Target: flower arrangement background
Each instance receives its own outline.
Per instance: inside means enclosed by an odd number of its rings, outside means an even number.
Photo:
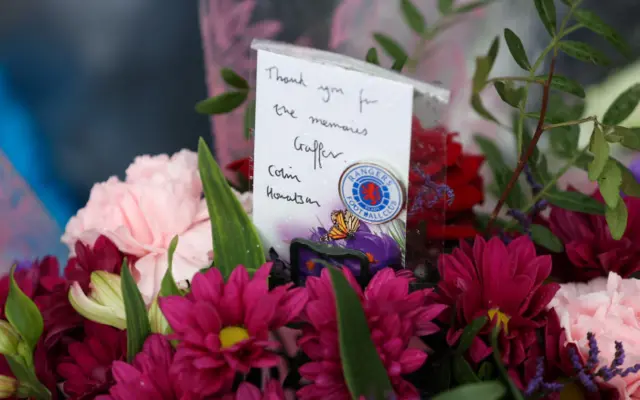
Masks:
[[[551,41],[532,65],[518,37],[507,28],[504,32],[506,47],[526,76],[488,78],[502,41],[497,37],[486,55],[477,59],[470,103],[488,122],[513,127],[518,164],[509,164],[489,139],[476,139],[484,155],[468,155],[446,127],[425,128],[414,120],[409,198],[409,232],[404,246],[405,269],[392,239],[361,230],[345,246],[350,255],[375,261],[367,276],[356,275],[348,262],[335,266],[335,251],[309,237],[302,244],[314,252],[289,265],[272,254],[269,262],[251,221],[251,160],[239,160],[228,167],[244,175],[243,194],[231,188],[203,140],[196,154],[186,150],[170,156],[137,157],[122,181],[116,178],[95,185],[87,205],[69,222],[63,239],[72,255],[62,275],[54,257],[18,262],[0,282],[0,398],[70,399],[420,399],[502,399],[566,398],[631,399],[639,397],[640,361],[637,355],[639,283],[634,277],[640,267],[640,187],[637,162],[627,168],[609,155],[613,145],[640,150],[640,130],[623,124],[640,102],[639,82],[616,99],[602,118],[578,118],[584,91],[575,81],[554,74],[555,58],[560,51],[587,62],[604,63],[608,60],[596,49],[565,38],[576,29],[591,29],[626,54],[627,47],[614,30],[574,0],[562,0],[571,11],[558,22],[553,0],[533,0]],[[248,82],[227,68],[220,75],[232,90],[197,104],[197,111],[215,114],[233,111],[252,95]],[[582,167],[599,188],[594,194],[559,188],[558,181],[571,166]],[[427,28],[423,17],[409,0],[400,1],[406,21],[419,38],[430,38],[442,28]],[[515,112],[511,121],[498,120],[483,105],[482,92],[492,88]],[[390,37],[376,35],[380,48],[395,60],[392,69],[414,68],[412,58]],[[546,131],[555,153],[567,160],[564,167],[551,172],[546,156],[536,146]],[[445,17],[466,13],[484,6],[485,0],[460,7],[444,0],[437,4]],[[479,215],[473,209],[490,192],[500,199],[491,215]],[[543,86],[542,107],[535,113],[527,106],[531,85]],[[590,123],[594,129],[589,145],[579,149],[577,126]],[[494,173],[494,185],[485,189],[477,170],[486,162]],[[552,94],[563,91],[578,99],[570,104]],[[433,242],[447,241],[446,253],[434,252]],[[313,271],[302,280],[293,277],[310,265]],[[367,61],[379,64],[375,47],[367,55]],[[530,133],[528,120],[536,124]]]

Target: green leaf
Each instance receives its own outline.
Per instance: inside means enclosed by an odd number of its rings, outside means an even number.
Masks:
[[[622,173],[622,181],[621,190],[627,195],[640,198],[640,185],[631,171],[623,164],[614,158],[610,157],[611,160],[614,161]],[[577,160],[575,165],[580,168],[586,171],[588,170],[588,166],[593,160],[593,156],[585,153]]]
[[[504,161],[502,153],[494,142],[486,137],[481,135],[475,135],[474,140],[480,149],[491,169],[494,173],[498,170],[506,167],[506,163]]]
[[[559,75],[553,75],[551,83],[551,88],[564,92],[569,93],[581,98],[585,98],[586,94],[584,88],[577,82],[566,77]],[[539,76],[534,77],[542,84],[548,79],[548,76]]]
[[[492,43],[486,56],[476,58],[476,69],[472,78],[473,86],[473,94],[479,94],[486,85],[487,80],[495,62],[499,49],[499,37],[496,36]]]
[[[605,210],[604,204],[603,204],[589,196],[580,192],[564,191],[559,191],[555,190],[553,191],[549,191],[544,197],[549,203],[556,206],[567,210],[596,215],[603,215]]]
[[[607,208],[605,216],[612,238],[616,240],[620,240],[624,235],[626,229],[628,218],[628,211],[626,205],[624,201],[619,201],[615,208]]]
[[[497,119],[486,109],[482,102],[482,100],[479,94],[474,94],[471,99],[471,103],[472,107],[476,113],[482,117],[488,120],[498,123]]]
[[[577,124],[576,126],[572,126],[553,129],[549,135],[550,142],[552,150],[559,156],[563,158],[570,158],[577,152],[580,135],[580,130]]]
[[[438,0],[438,9],[440,13],[444,16],[451,14],[453,11],[453,0]]]
[[[503,363],[498,344],[498,335],[500,330],[499,325],[495,325],[492,331],[491,338],[491,345],[493,349],[493,358],[503,381],[506,383],[510,393],[513,400],[525,400],[522,394],[510,377]]]
[[[256,101],[252,100],[247,106],[245,111],[244,120],[244,135],[245,139],[250,140],[253,135],[253,131],[255,124],[256,105]]]
[[[369,63],[377,65],[380,65],[380,63],[377,50],[375,47],[371,47],[368,51],[366,55],[365,60]]]
[[[15,377],[19,383],[16,394],[16,398],[26,398],[38,400],[50,400],[52,397],[50,391],[39,381],[33,368],[25,366],[17,357],[5,356],[7,363]]]
[[[499,95],[504,102],[512,106],[517,108],[524,97],[526,92],[524,87],[515,88],[513,82],[509,81],[501,81],[499,80],[494,82],[494,85]]]
[[[617,207],[619,201],[622,201],[620,197],[620,187],[622,183],[622,173],[615,162],[610,159],[607,162],[602,174],[599,176],[598,180],[599,188],[607,207],[614,209]]]
[[[214,254],[214,264],[221,272],[224,277],[228,277],[233,269],[239,265],[243,265],[250,271],[255,270],[265,263],[265,253],[254,226],[231,189],[204,140],[200,138],[198,149],[198,157],[199,169],[211,222]]]
[[[401,0],[401,10],[404,18],[407,23],[412,30],[416,33],[421,35],[425,32],[426,26],[424,17],[418,8],[413,4],[411,0]]]
[[[182,293],[176,284],[172,272],[173,258],[176,248],[178,244],[178,236],[176,235],[170,243],[168,250],[168,267],[162,280],[159,295],[163,297],[174,295],[182,295]]]
[[[401,72],[408,59],[406,58],[402,59],[399,59],[395,60],[391,68],[393,70],[399,72]]]
[[[453,375],[455,379],[459,384],[463,384],[480,382],[480,380],[464,357],[461,355],[453,355],[452,369]]]
[[[610,148],[603,132],[598,126],[595,126],[591,139],[590,148],[591,153],[593,153],[594,157],[593,161],[589,165],[588,176],[591,181],[596,181],[603,172],[609,158]]]
[[[384,34],[380,33],[374,33],[374,38],[376,41],[389,56],[394,60],[398,60],[407,59],[408,55],[406,51],[395,40],[388,36]]]
[[[535,5],[540,18],[542,22],[546,29],[552,37],[555,37],[557,21],[556,20],[556,10],[554,0],[534,0]]]
[[[353,398],[359,398],[363,396],[367,398],[383,399],[393,391],[389,378],[371,338],[371,333],[359,298],[342,273],[339,269],[329,266],[328,270],[332,281],[336,302],[340,350],[343,372],[346,383]]]
[[[605,113],[602,123],[606,125],[618,125],[628,118],[634,111],[640,101],[640,83],[636,83],[617,97]]]
[[[248,96],[248,91],[235,91],[231,92],[226,92],[214,97],[198,102],[195,108],[198,113],[210,115],[223,114],[231,112],[242,105]]]
[[[583,25],[588,29],[604,37],[608,41],[623,55],[628,58],[632,58],[632,52],[629,46],[623,38],[617,31],[607,24],[596,14],[588,10],[582,9],[575,9],[573,15],[577,21]]]
[[[616,162],[622,173],[622,179],[621,190],[627,195],[634,197],[640,198],[640,183],[636,179],[632,172],[625,166],[619,162]]]
[[[522,137],[523,141],[523,151],[528,148],[532,140],[532,135],[526,121],[523,121]],[[519,122],[520,116],[518,112],[514,112],[512,119],[512,132],[514,136],[516,143],[518,134],[517,129]],[[540,158],[540,152],[537,146],[535,146],[530,158],[529,163],[533,170],[533,166],[539,162]]]
[[[488,316],[483,316],[475,319],[469,324],[465,328],[460,338],[458,346],[455,351],[457,355],[463,355],[470,347],[473,341],[482,328],[485,326],[488,321]]]
[[[127,360],[130,364],[136,355],[142,350],[145,340],[151,333],[151,328],[145,303],[139,290],[132,276],[126,258],[123,262],[121,274],[121,286],[125,310],[127,329]]]
[[[475,1],[467,3],[459,7],[454,10],[454,13],[459,14],[470,12],[475,10],[481,7],[485,7],[496,0],[478,0],[480,1]]]
[[[522,42],[520,38],[510,29],[506,28],[504,31],[504,36],[509,50],[516,63],[523,69],[527,71],[531,70],[531,66]]]
[[[506,200],[506,204],[513,209],[520,209],[526,206],[527,202],[526,196],[519,182],[516,181],[511,190]],[[494,172],[496,183],[501,194],[506,190],[509,182],[514,172],[511,168],[506,167]]]
[[[560,253],[564,251],[564,247],[562,241],[555,235],[546,227],[542,225],[536,224],[531,225],[531,236],[533,241],[539,245],[551,251],[556,253]]]
[[[15,265],[11,270],[9,280],[9,290],[5,306],[5,314],[8,321],[24,340],[32,352],[35,348],[43,332],[44,325],[42,316],[37,306],[20,288],[17,284],[14,277],[15,269]]]
[[[627,148],[640,151],[640,128],[628,128],[620,126],[615,126],[612,134],[607,136],[607,140],[611,141],[610,136],[616,136],[620,139],[617,141]]]
[[[602,52],[582,42],[564,40],[564,41],[559,42],[559,49],[570,56],[581,61],[593,63],[597,65],[606,66],[610,64],[609,60]]]
[[[461,400],[465,399],[482,400],[499,400],[505,395],[506,391],[505,387],[500,383],[496,381],[490,381],[484,382],[463,385],[449,391],[441,393],[433,398],[433,400]]]
[[[228,68],[223,68],[220,72],[223,79],[228,85],[234,88],[238,89],[249,90],[249,85],[245,78],[241,76],[234,71]]]

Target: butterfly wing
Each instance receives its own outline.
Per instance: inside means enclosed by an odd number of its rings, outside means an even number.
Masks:
[[[345,219],[345,215],[343,211],[334,211],[331,215],[332,221],[334,225],[332,227],[327,235],[330,239],[334,240],[338,240],[346,238],[348,234],[348,230]]]
[[[357,217],[357,216],[352,213],[348,211],[346,211],[344,217],[345,221],[345,225],[349,234],[353,234],[353,233],[357,232],[360,226],[360,221]]]

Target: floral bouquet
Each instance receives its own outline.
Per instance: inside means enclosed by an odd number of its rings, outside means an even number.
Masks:
[[[294,244],[307,252],[287,263],[263,247],[250,218],[252,195],[245,184],[243,194],[231,187],[202,139],[196,153],[184,150],[174,155],[141,156],[127,169],[124,181],[114,177],[93,187],[88,204],[69,221],[62,241],[70,247],[70,257],[62,273],[55,257],[17,262],[0,283],[0,398],[61,399],[309,399],[631,399],[640,397],[640,282],[634,276],[640,269],[640,200],[639,165],[627,167],[609,155],[613,145],[640,151],[640,129],[623,125],[640,101],[640,82],[621,93],[602,118],[580,116],[584,91],[578,83],[553,73],[558,52],[601,65],[609,61],[598,49],[564,38],[576,29],[591,29],[626,54],[627,47],[614,30],[574,0],[563,0],[569,11],[558,22],[554,0],[533,0],[552,41],[532,65],[518,37],[507,28],[504,33],[507,49],[527,76],[488,78],[500,47],[497,37],[487,54],[477,59],[471,104],[479,114],[501,126],[507,126],[483,106],[481,93],[492,85],[504,101],[515,109],[512,127],[516,139],[518,163],[511,167],[493,141],[476,138],[483,155],[467,155],[444,126],[425,129],[414,119],[406,240],[399,234],[378,235],[364,228],[341,240],[342,254],[320,228]],[[243,103],[251,90],[246,80],[229,69],[221,76],[233,90],[198,104],[197,110],[213,114],[229,112]],[[595,194],[560,188],[558,181],[569,168],[582,168],[599,187]],[[375,35],[380,47],[395,60],[393,70],[410,68],[419,62],[390,37]],[[495,181],[486,191],[499,199],[491,215],[484,216],[471,210],[486,197],[478,169],[487,161]],[[423,17],[409,0],[400,2],[410,27],[427,42],[443,27],[426,28]],[[452,1],[438,1],[445,20],[484,5],[486,0],[455,8]],[[531,85],[543,86],[540,112],[530,112],[526,106]],[[590,143],[580,149],[577,127],[585,122],[594,125]],[[251,163],[248,158],[229,165],[251,183]],[[551,172],[547,156],[566,160],[561,169]],[[547,131],[552,152],[543,152],[537,145]],[[435,254],[430,244],[445,240],[446,253]],[[577,97],[571,101],[551,95],[556,90]],[[367,55],[368,62],[379,63],[375,47]],[[537,121],[533,135],[527,130],[530,117]],[[428,145],[444,134],[447,139],[438,146]],[[548,72],[538,71],[549,58]],[[362,262],[340,258],[346,254]],[[247,132],[252,123],[250,105]]]

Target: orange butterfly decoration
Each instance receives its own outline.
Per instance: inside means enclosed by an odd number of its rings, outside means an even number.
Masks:
[[[333,225],[327,234],[322,237],[321,240],[326,241],[330,240],[351,239],[360,227],[360,220],[352,213],[347,210],[336,210],[331,213],[331,218]]]

